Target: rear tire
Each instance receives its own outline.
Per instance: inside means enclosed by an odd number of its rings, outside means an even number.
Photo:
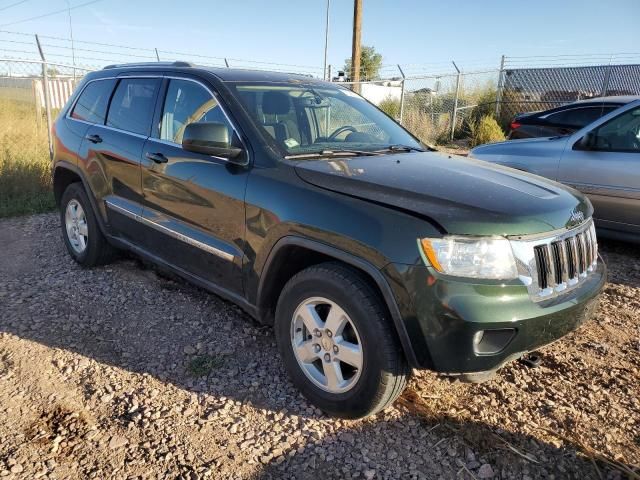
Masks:
[[[387,312],[378,294],[358,271],[339,263],[325,263],[302,270],[289,280],[282,291],[276,309],[275,330],[277,343],[286,368],[293,383],[314,405],[333,416],[355,419],[375,414],[393,403],[404,389],[410,375],[410,371]]]
[[[96,217],[85,191],[81,183],[72,183],[67,187],[62,196],[61,201],[60,215],[63,239],[68,252],[75,261],[84,267],[91,267],[107,263],[115,257],[115,249],[109,244],[99,228]]]

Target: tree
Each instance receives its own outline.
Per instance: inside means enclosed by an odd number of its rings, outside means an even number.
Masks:
[[[379,72],[382,64],[383,58],[381,54],[377,52],[373,46],[362,46],[360,55],[361,63],[361,80],[374,80],[379,79]],[[346,74],[351,77],[351,58],[346,58],[344,68]]]

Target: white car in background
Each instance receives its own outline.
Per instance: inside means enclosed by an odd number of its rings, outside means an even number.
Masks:
[[[553,179],[575,188],[588,196],[595,208],[594,219],[601,235],[636,242],[640,241],[640,98],[615,110],[570,135],[516,140],[478,146],[469,153],[470,157],[503,165]]]

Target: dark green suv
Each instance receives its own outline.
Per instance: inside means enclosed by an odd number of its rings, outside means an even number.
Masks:
[[[181,62],[113,66],[87,75],[55,123],[54,181],[65,243],[72,258],[86,267],[108,261],[115,248],[127,249],[241,306],[258,321],[273,325],[284,365],[293,383],[318,407],[337,416],[355,418],[373,414],[391,403],[403,391],[412,368],[424,368],[472,380],[488,377],[501,365],[569,333],[589,317],[605,279],[605,267],[598,255],[590,202],[577,191],[539,177],[480,161],[433,152],[373,105],[346,88],[303,76],[199,67]]]

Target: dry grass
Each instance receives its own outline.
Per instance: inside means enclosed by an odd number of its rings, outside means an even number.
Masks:
[[[35,105],[29,102],[18,100],[4,92],[0,97],[0,218],[9,216],[42,212],[50,210],[55,207],[51,186],[51,175],[46,130],[46,122],[44,118],[38,118]]]

